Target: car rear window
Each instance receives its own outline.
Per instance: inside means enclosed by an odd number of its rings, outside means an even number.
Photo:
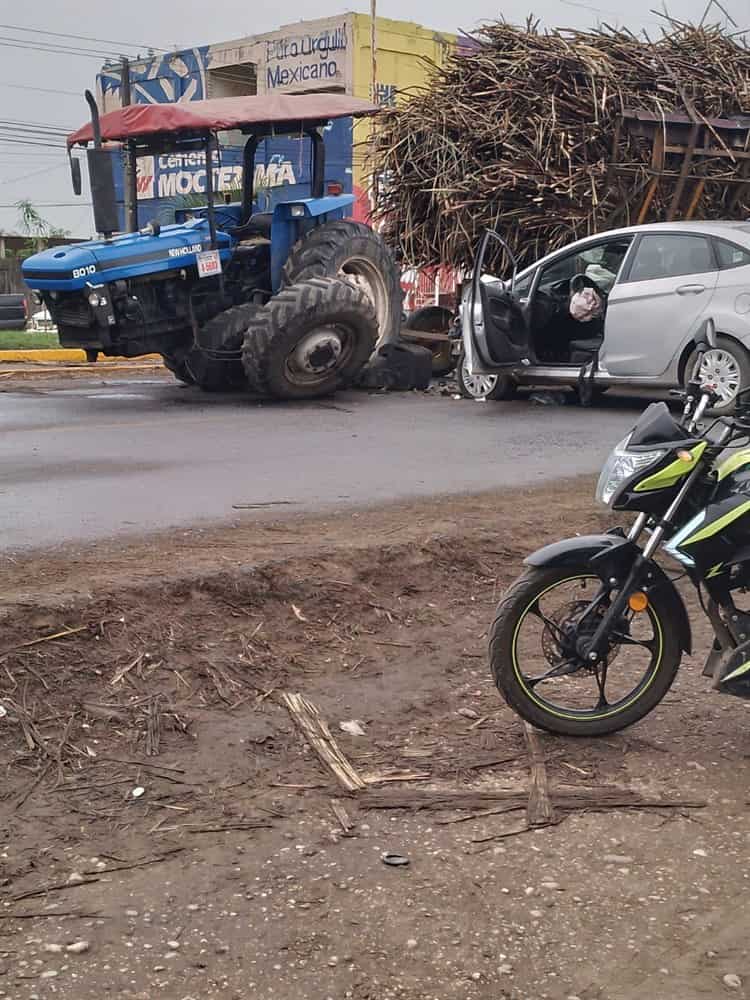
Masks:
[[[671,233],[646,234],[640,239],[627,281],[640,281],[716,271],[716,264],[709,239],[703,236]]]
[[[728,241],[721,239],[715,239],[714,243],[719,263],[720,269],[724,270],[744,266],[750,264],[750,252]]]

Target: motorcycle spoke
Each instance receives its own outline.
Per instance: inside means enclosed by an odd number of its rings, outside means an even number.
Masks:
[[[557,624],[550,619],[546,617],[540,609],[538,600],[529,608],[529,612],[537,617],[552,631],[555,638],[561,641],[564,639],[564,633]]]
[[[605,660],[600,669],[598,666],[594,671],[599,692],[599,699],[596,706],[597,711],[609,707],[609,703],[606,698],[605,691],[608,665]]]
[[[612,632],[612,637],[619,643],[625,645],[633,645],[642,647],[649,651],[653,655],[655,647],[655,643],[654,639],[646,640],[637,639],[628,634],[616,632]]]
[[[564,676],[575,672],[580,669],[580,664],[576,664],[576,657],[571,657],[562,661],[543,674],[534,678],[526,677],[526,681],[532,688],[543,681],[552,678]]]

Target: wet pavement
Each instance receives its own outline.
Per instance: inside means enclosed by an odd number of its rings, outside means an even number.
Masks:
[[[124,379],[108,378],[29,382],[0,391],[0,517],[4,526],[0,546],[4,551],[225,520],[374,504],[404,499],[534,484],[564,476],[595,473],[614,443],[621,438],[645,403],[640,399],[609,399],[603,408],[583,409],[576,406],[533,406],[526,399],[508,403],[482,403],[423,393],[388,394],[344,393],[332,399],[291,404],[254,402],[242,396],[214,396],[166,381],[163,376]]]

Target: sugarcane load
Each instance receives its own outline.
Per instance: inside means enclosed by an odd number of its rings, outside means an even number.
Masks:
[[[476,245],[487,227],[496,230],[510,245],[522,265],[585,235],[635,223],[684,219],[747,218],[750,213],[750,50],[717,26],[694,27],[668,21],[660,39],[651,41],[617,30],[541,32],[535,23],[520,29],[503,23],[489,23],[464,41],[443,68],[435,67],[428,85],[382,117],[373,142],[372,165],[377,178],[377,217],[409,266],[446,265],[471,268]]]

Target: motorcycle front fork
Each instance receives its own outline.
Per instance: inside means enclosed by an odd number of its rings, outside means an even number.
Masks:
[[[639,589],[650,576],[648,566],[661,544],[683,501],[692,489],[696,481],[703,473],[703,464],[700,460],[687,478],[662,518],[655,526],[646,544],[635,560],[625,580],[621,581],[613,577],[604,583],[612,589],[619,588],[619,592],[603,616],[593,636],[583,652],[584,658],[592,667],[606,656],[609,646],[609,636],[616,623],[620,621],[628,606],[629,599],[633,592]],[[648,515],[640,512],[627,537],[629,541],[635,543],[645,530],[648,520]]]

